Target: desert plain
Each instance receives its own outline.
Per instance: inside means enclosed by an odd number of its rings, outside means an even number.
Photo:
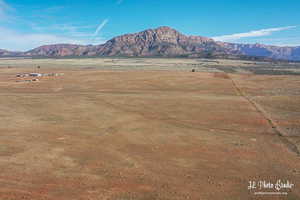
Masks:
[[[277,63],[235,60],[132,58],[41,59],[3,58],[0,63],[0,200],[165,200],[220,200],[277,199],[300,200],[300,195],[300,67],[300,63]],[[288,181],[295,185],[290,189],[248,189],[250,181],[265,181],[275,183],[279,180]],[[38,78],[37,82],[18,82],[17,73],[63,73],[63,76]],[[285,192],[286,194],[260,195],[254,193],[259,191],[268,192]]]

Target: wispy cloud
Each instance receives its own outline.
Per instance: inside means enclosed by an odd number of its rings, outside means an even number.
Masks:
[[[102,21],[100,25],[99,25],[95,31],[93,36],[97,36],[99,33],[104,27],[108,22],[110,20],[106,19]]]
[[[44,26],[46,25],[41,26],[41,25],[35,23],[31,23],[30,26],[33,30],[41,32],[42,31],[59,31],[63,32],[67,34],[72,33],[76,33],[83,30],[90,29],[94,28],[96,26],[88,25],[83,25],[65,24],[55,24]],[[88,34],[91,36],[94,34]]]
[[[297,27],[295,26],[287,26],[285,27],[270,28],[268,29],[255,30],[243,33],[238,33],[229,35],[225,35],[213,37],[214,40],[219,41],[230,42],[238,40],[243,38],[258,37],[271,35],[273,32],[277,32],[292,29]]]
[[[14,30],[1,27],[0,28],[0,47],[4,49],[13,50],[25,51],[42,45],[53,44],[63,43],[78,44],[86,45],[87,44],[99,44],[105,42],[102,37],[90,38],[83,38],[66,36],[53,34],[43,33],[26,33],[28,34],[18,32]]]
[[[9,20],[11,18],[9,14],[10,12],[14,10],[12,7],[3,0],[0,0],[0,21]]]
[[[73,22],[69,23],[46,23],[45,20],[34,20],[26,18],[22,18],[17,15],[18,11],[16,10],[5,1],[7,0],[0,0],[0,48],[3,49],[25,51],[42,45],[63,43],[80,44],[85,45],[90,44],[94,45],[104,43],[106,40],[102,38],[100,32],[105,26],[108,22],[108,19],[103,20],[99,25],[87,25],[80,23]],[[56,7],[51,7],[44,10],[41,12],[44,13],[49,14],[49,16],[56,16],[52,13],[59,12],[66,7],[60,6],[54,6]],[[7,26],[7,22],[13,22],[15,26],[21,25],[21,27],[27,27],[25,32],[22,31],[22,29],[14,29],[10,27],[12,26]]]
[[[33,23],[31,24],[30,25],[32,29],[40,34],[44,35],[46,33],[59,33],[59,38],[63,39],[64,38],[73,38],[72,41],[79,41],[81,45],[82,44],[100,44],[105,42],[104,38],[100,37],[99,34],[107,22],[107,21],[104,20],[101,24],[97,26],[93,25],[63,24],[54,24],[46,26],[44,25],[42,26],[38,24]],[[93,28],[94,30],[96,26],[96,29],[93,33]]]
[[[0,0],[0,17],[4,17],[6,14],[8,8],[9,8],[8,4],[5,3],[4,0]]]

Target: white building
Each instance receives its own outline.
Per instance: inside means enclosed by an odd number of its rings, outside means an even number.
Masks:
[[[39,73],[30,73],[29,75],[33,77],[41,77],[43,75]]]

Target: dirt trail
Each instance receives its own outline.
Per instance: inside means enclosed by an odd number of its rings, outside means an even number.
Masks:
[[[297,156],[300,156],[300,152],[296,145],[288,140],[287,135],[279,126],[264,109],[258,104],[248,96],[239,88],[237,84],[229,74],[227,74],[230,80],[231,80],[234,87],[237,92],[238,95],[242,97],[246,100],[254,107],[256,111],[262,115],[268,122],[274,131],[280,138],[281,141],[286,145],[289,150],[297,154]]]

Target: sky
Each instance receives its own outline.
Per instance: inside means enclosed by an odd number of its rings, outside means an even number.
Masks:
[[[100,44],[118,35],[137,32],[150,28],[155,28],[161,26],[169,26],[186,35],[196,35],[210,37],[219,41],[242,43],[259,43],[282,46],[300,46],[300,0],[294,0],[183,0],[70,0],[0,0],[0,49],[24,51],[43,45],[61,43],[84,44]]]

